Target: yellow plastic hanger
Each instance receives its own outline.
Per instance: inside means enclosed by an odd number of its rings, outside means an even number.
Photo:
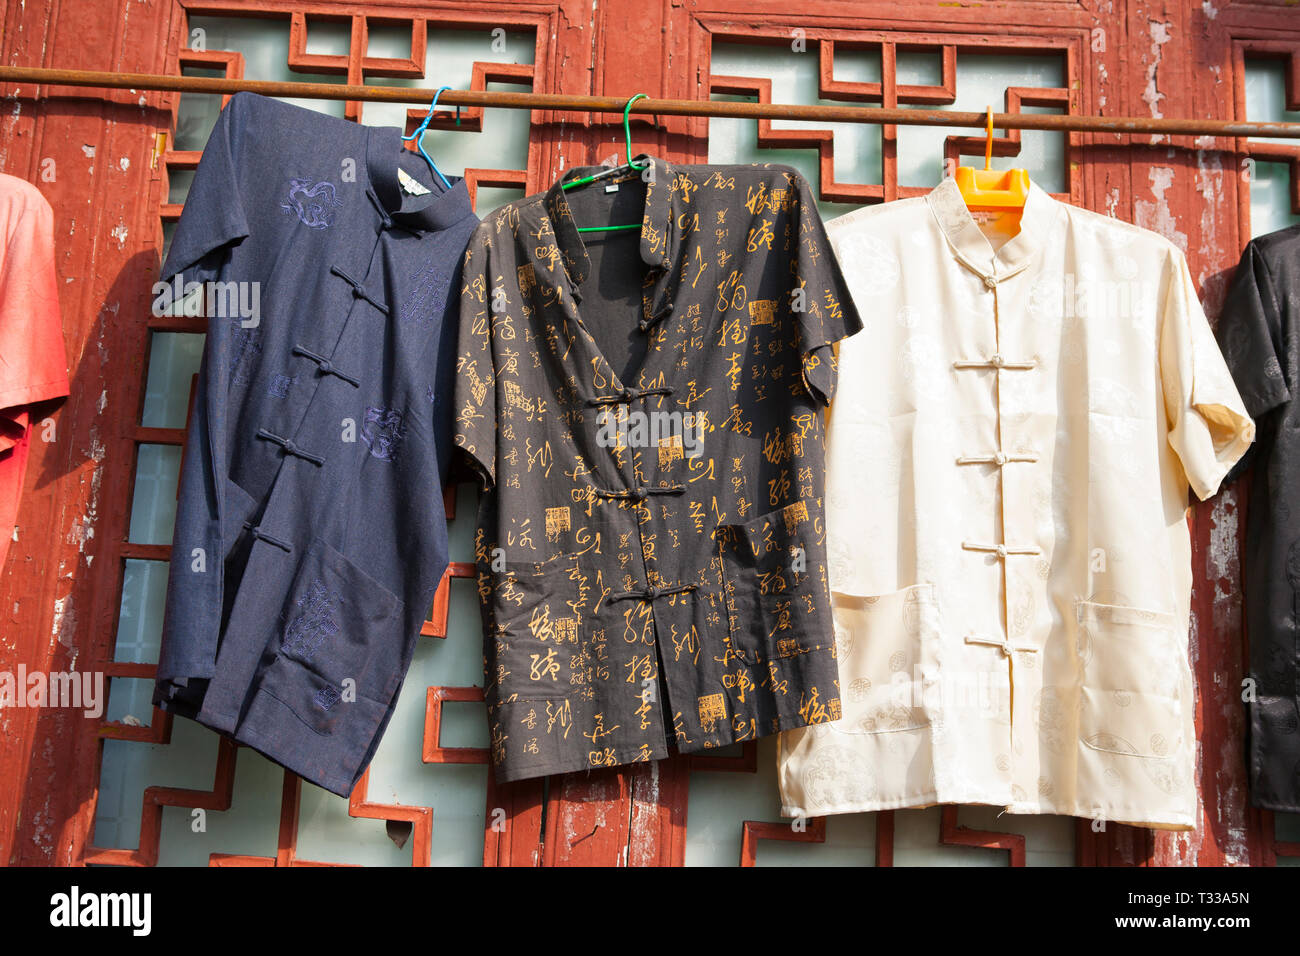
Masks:
[[[994,170],[990,167],[993,142],[993,111],[989,105],[986,123],[986,144],[984,169],[978,170],[968,166],[958,166],[954,179],[969,210],[997,212],[1023,211],[1030,187],[1030,179],[1025,169]]]

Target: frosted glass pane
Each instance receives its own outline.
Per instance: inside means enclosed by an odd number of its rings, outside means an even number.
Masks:
[[[288,16],[268,18],[230,18],[190,15],[187,22],[192,39],[196,30],[201,30],[207,51],[237,51],[244,56],[244,78],[272,81],[309,82],[346,85],[346,76],[339,74],[309,74],[290,71],[287,65],[289,46],[290,20]],[[339,26],[308,17],[307,52],[311,54],[340,54],[346,52],[346,39],[341,47],[336,44]],[[187,148],[201,149],[207,133],[221,108],[221,96],[196,95],[191,97],[200,105],[189,121],[195,124],[198,145]],[[282,98],[284,102],[342,117],[344,110],[343,101]],[[197,69],[187,70],[185,75],[211,75]],[[348,36],[348,28],[343,26],[343,37]]]
[[[124,563],[122,594],[116,637],[114,660],[119,662],[156,663],[158,655],[169,565],[161,561],[130,559]],[[141,719],[147,722],[147,713]]]
[[[1007,87],[1059,88],[1065,85],[1064,55],[1000,56],[958,53],[956,103],[942,109],[981,111],[989,105],[1002,112]],[[784,47],[766,47],[720,42],[712,47],[712,74],[717,75],[770,78],[775,103],[845,105],[817,98],[818,58],[815,45],[801,54]],[[775,162],[794,166],[816,187],[819,180],[816,149],[758,149],[756,120],[709,119],[709,162],[714,163]],[[773,121],[773,129],[829,129],[835,133],[835,178],[837,182],[881,183],[881,129],[877,125],[807,121]],[[974,130],[898,126],[899,185],[926,188],[936,185],[943,176],[943,143],[946,136],[976,134]],[[995,168],[1024,167],[1036,183],[1050,192],[1066,192],[1065,134],[1023,131],[1019,156],[993,159]],[[943,77],[938,49],[897,54],[899,85],[938,85]],[[866,50],[836,51],[834,76],[837,81],[879,82],[880,57]],[[855,206],[821,203],[822,214],[829,217],[851,210]],[[1026,113],[1059,113],[1063,110],[1022,106]],[[715,94],[714,101],[738,101],[750,98]],[[982,164],[982,155],[963,161]]]
[[[1280,163],[1256,162],[1249,185],[1251,210],[1250,221],[1252,237],[1263,235],[1300,223],[1300,217],[1291,211],[1291,177],[1288,165]]]
[[[952,105],[937,108],[960,111],[984,111],[990,104],[997,113],[1005,110],[1005,90],[1010,87],[1057,88],[1065,86],[1065,56],[1008,56],[971,54],[958,51],[956,101]],[[943,140],[948,135],[979,135],[975,130],[899,126],[898,130],[899,182],[902,186],[931,187],[943,177]],[[1022,130],[1019,156],[993,157],[993,168],[1025,168],[1034,182],[1049,192],[1065,192],[1065,134]],[[1063,109],[1021,106],[1023,113],[1061,114]],[[983,150],[976,156],[963,156],[961,163],[983,167]],[[1004,136],[1006,131],[995,131],[996,136]],[[937,83],[937,77],[926,82]]]
[[[176,496],[182,450],[179,446],[145,444],[138,446],[135,479],[128,537],[131,543],[171,545],[177,504]]]
[[[182,92],[180,98],[173,143],[169,144],[171,149],[183,151],[198,151],[203,149],[212,126],[221,108],[221,97],[217,95]],[[180,72],[187,77],[222,78],[226,75],[224,70],[201,67],[184,66]],[[183,176],[186,189],[193,174],[193,170],[176,170],[171,173],[172,177]],[[172,202],[183,202],[184,190],[177,197],[174,188],[167,201]]]
[[[192,377],[198,374],[205,336],[195,333],[152,332],[149,363],[141,425],[153,428],[184,428],[186,424]]]
[[[506,33],[499,43],[488,29],[429,30],[424,78],[365,77],[369,85],[429,88],[443,85],[462,90],[470,86],[474,61],[532,64],[536,37],[531,33]],[[486,109],[483,120],[483,134],[435,129],[425,133],[424,146],[444,175],[463,175],[465,168],[520,169],[526,168],[530,113],[525,110]],[[258,79],[343,84],[346,76],[296,73],[287,70],[289,21],[191,16],[189,29],[203,29],[207,50],[236,50],[245,56],[245,77]],[[220,110],[219,96],[188,96],[181,103],[187,108],[191,99],[197,105],[178,120],[177,149],[201,149]],[[347,52],[350,33],[347,24],[308,18],[307,53],[341,55]],[[381,24],[371,27],[368,48],[369,56],[406,59],[410,56],[410,29]],[[368,125],[405,127],[405,112],[418,104],[365,103],[362,121]],[[519,191],[489,188],[480,191],[476,210],[480,216],[522,195]],[[343,101],[283,98],[286,102],[342,118]],[[524,85],[489,83],[487,89],[526,90]],[[213,75],[202,70],[186,70],[186,75]],[[173,190],[172,202],[184,201]]]
[[[163,244],[160,256],[159,265],[166,259],[175,230],[176,226],[175,222],[166,222],[162,224],[163,240]]]
[[[1274,817],[1275,821],[1275,835],[1277,840],[1295,843],[1300,842],[1300,814],[1288,813],[1276,813]],[[1291,856],[1289,857],[1277,857],[1278,866],[1287,866],[1300,867],[1300,857]]]
[[[426,131],[423,146],[445,175],[463,175],[466,168],[526,169],[529,131],[529,111],[485,108],[481,134],[439,129]],[[372,85],[466,89],[470,86],[474,61],[532,64],[535,38],[533,34],[507,33],[497,44],[488,29],[430,33],[425,69],[426,79],[380,78],[367,79]],[[408,30],[370,35],[371,56],[410,57]],[[417,104],[371,104],[365,105],[364,118],[368,124],[404,126],[405,111]],[[521,197],[521,191],[487,187],[479,189],[475,211],[482,217],[503,204]],[[516,84],[488,83],[486,89],[524,92],[531,87]]]
[[[841,45],[835,51],[835,78],[840,81],[850,82],[877,83],[881,81],[881,60],[879,48],[852,49]],[[725,47],[729,58],[727,62],[743,63],[744,51],[755,49],[741,44],[716,44],[714,48],[712,73],[731,75],[728,70],[720,68],[717,52]]]
[[[937,49],[932,51],[900,51],[896,53],[897,81],[899,85],[922,85],[937,86],[942,83],[942,53]],[[840,78],[840,66],[841,58],[837,50],[836,61],[836,78]]]
[[[99,847],[138,848],[144,785],[188,788],[206,792],[212,790],[218,749],[218,735],[188,720],[174,720],[170,745],[160,745],[111,740],[105,741],[93,841]],[[212,852],[274,856],[277,840],[283,772],[255,752],[243,747],[238,751],[231,809],[197,814],[191,807],[163,808],[159,865],[205,866]]]
[[[757,741],[757,773],[699,772],[691,774],[685,863],[695,866],[735,866],[739,861],[745,820],[793,824],[792,820],[781,816],[776,777],[776,744],[773,737]],[[876,850],[876,814],[860,813],[827,816],[824,844],[767,840],[759,841],[756,860],[758,866],[874,866]],[[1008,866],[1010,854],[1004,850],[947,846],[940,843],[940,809],[895,811],[894,858],[895,865]],[[976,829],[1019,833],[1026,836],[1026,863],[1030,866],[1068,866],[1074,864],[1074,819],[1060,816],[1003,815],[998,807],[961,807],[957,823]],[[720,756],[738,752],[736,747],[719,753]]]
[[[409,59],[411,55],[411,28],[409,23],[398,23],[388,24],[369,19],[367,26],[368,36],[366,56],[384,58]],[[346,50],[346,37],[344,37],[344,47]]]
[[[1292,212],[1290,191],[1292,187],[1290,169],[1286,163],[1255,162],[1249,167],[1250,223],[1252,236],[1263,235],[1300,222],[1300,216]],[[1285,81],[1284,64],[1278,60],[1247,59],[1244,78],[1247,120],[1258,122],[1282,121],[1300,123],[1300,111],[1285,110]],[[1300,146],[1300,139],[1275,139],[1268,142]]]
[[[193,181],[196,171],[185,169],[174,169],[169,173],[168,182],[168,203],[183,204]],[[207,138],[205,133],[195,148],[201,149]]]
[[[306,53],[310,55],[347,55],[350,46],[351,28],[350,18],[341,20],[330,20],[310,15],[306,17],[307,32]]]
[[[136,727],[151,724],[153,680],[131,678],[112,678],[109,682],[107,707],[103,718],[111,722],[122,722]]]
[[[744,821],[794,822],[781,817],[776,778],[776,738],[767,737],[757,741],[757,772],[696,772],[691,774],[685,863],[689,866],[736,866],[740,861]],[[875,853],[874,816],[862,814],[828,818],[827,839],[823,844],[795,843],[767,840],[758,842],[756,865],[873,865]],[[717,751],[717,757],[739,754],[739,746]]]
[[[758,47],[746,44],[714,43],[712,51],[712,74],[770,79],[772,101],[786,103],[840,105],[818,98],[818,59],[815,46],[801,54],[784,47]],[[817,192],[819,180],[817,151],[813,149],[774,149],[757,147],[757,121],[746,119],[710,118],[708,122],[709,149],[708,162],[715,164],[750,163],[776,163],[792,166],[801,172]],[[773,129],[829,129],[835,133],[834,175],[837,182],[878,183],[882,180],[881,127],[865,124],[800,121],[773,121]],[[845,81],[878,82],[880,78],[879,54],[871,51],[851,51],[836,59],[847,63]],[[830,218],[851,210],[855,205],[818,202],[823,216]],[[752,97],[715,94],[711,98],[716,101],[752,101]]]
[[[1002,807],[980,806],[961,806],[958,811],[957,824],[971,829],[1022,834],[1025,838],[1026,866],[1073,866],[1075,859],[1074,835],[1076,823],[1073,817],[1045,815],[1012,815],[1003,813]],[[895,813],[895,861],[896,865],[991,866],[1009,866],[1010,856],[1008,850],[941,845],[941,809],[935,807],[924,810],[912,810]]]

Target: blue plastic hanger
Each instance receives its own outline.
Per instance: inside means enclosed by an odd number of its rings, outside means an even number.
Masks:
[[[422,137],[432,119],[442,92],[449,90],[450,86],[443,86],[436,91],[433,101],[426,116],[420,124],[411,135],[400,137],[405,142],[413,141],[416,143],[418,152],[427,162],[431,170],[449,191],[452,186],[439,170],[433,160],[425,150],[422,141]]]

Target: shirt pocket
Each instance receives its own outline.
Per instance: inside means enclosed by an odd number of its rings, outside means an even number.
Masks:
[[[875,595],[833,592],[834,623],[844,716],[835,729],[850,735],[888,734],[926,729],[931,723],[925,688],[932,688],[938,676],[937,668],[940,645],[939,608],[933,583],[925,583]]]
[[[358,727],[381,720],[401,683],[415,635],[403,634],[405,603],[339,552],[318,538],[313,539],[298,567],[280,617],[279,639],[262,675],[261,689],[281,702],[317,734],[328,735],[342,731],[345,719]]]
[[[812,558],[819,553],[805,504],[797,503],[758,516],[744,523],[719,525],[715,537],[719,548],[730,631],[731,653],[752,666],[765,659],[771,663],[774,684],[788,679],[793,683],[801,680],[799,657],[833,647],[830,607],[823,561]]]
[[[1166,760],[1184,748],[1184,710],[1190,690],[1190,669],[1177,639],[1176,619],[1172,614],[1137,608],[1077,601],[1077,652],[1080,669],[1079,738],[1091,750],[1133,757]]]
[[[496,626],[488,649],[488,679],[501,703],[535,701],[568,699],[573,678],[575,661],[581,663],[588,651],[585,641],[593,598],[588,576],[579,567],[577,556],[560,556],[546,562],[522,565],[499,578],[496,587]]]

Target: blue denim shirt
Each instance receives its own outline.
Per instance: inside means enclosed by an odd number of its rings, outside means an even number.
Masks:
[[[448,557],[440,490],[450,456],[450,401],[457,335],[456,300],[462,255],[477,221],[463,179],[443,188],[417,154],[403,148],[398,129],[368,127],[242,92],[224,108],[208,141],[160,278],[171,285],[161,301],[195,283],[202,301],[184,300],[182,314],[208,315],[208,331],[182,469],[154,703],[222,732],[330,791],[346,796],[368,764],[386,725]]]

